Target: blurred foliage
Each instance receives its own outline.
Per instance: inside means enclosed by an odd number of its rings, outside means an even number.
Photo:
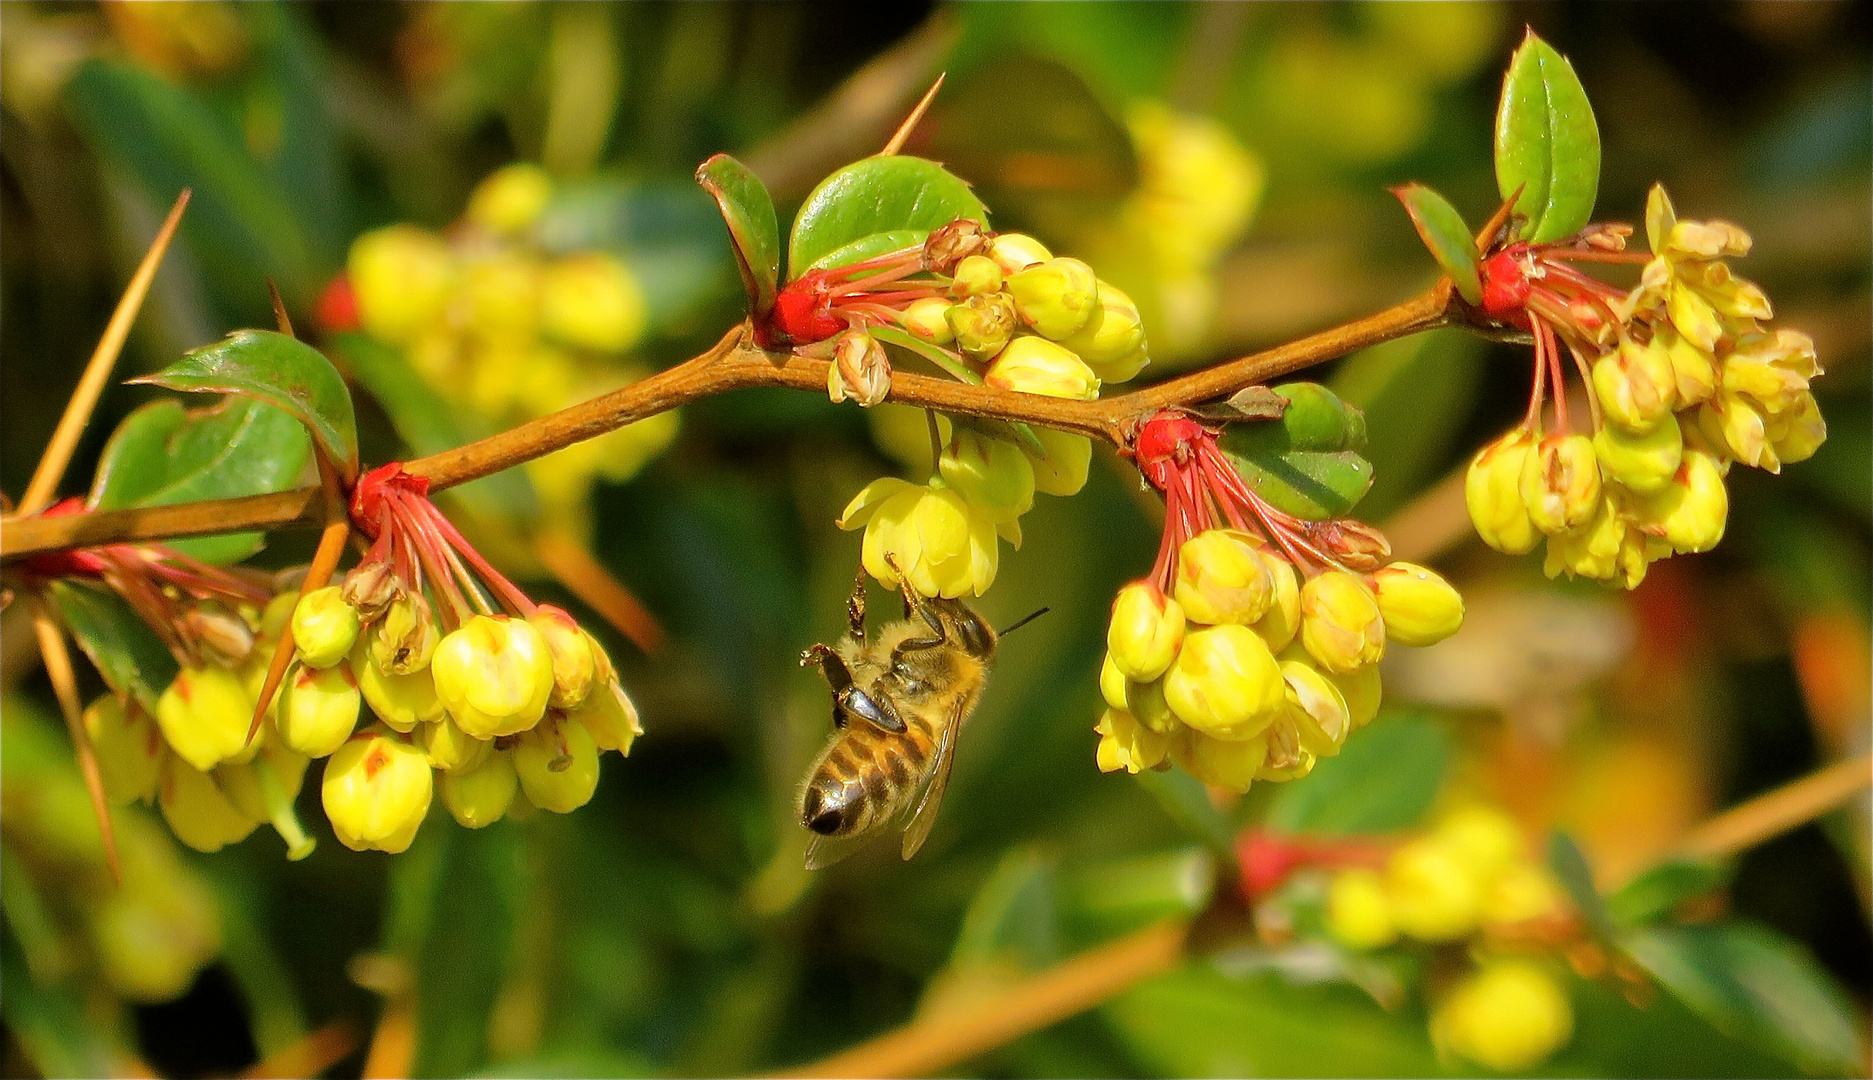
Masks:
[[[1093,768],[1097,664],[1112,591],[1150,565],[1158,522],[1128,468],[1107,456],[1080,497],[1038,504],[981,610],[999,626],[1046,605],[1052,612],[1011,638],[962,745],[942,821],[912,864],[885,843],[816,876],[802,870],[795,786],[825,734],[825,688],[793,658],[835,631],[858,551],[831,523],[855,490],[894,461],[857,412],[802,393],[740,391],[690,407],[672,449],[627,483],[598,478],[589,504],[594,553],[669,630],[655,659],[611,641],[649,732],[581,814],[465,831],[440,821],[395,860],[329,843],[293,864],[265,837],[197,858],[134,812],[118,812],[126,885],[103,886],[89,817],[18,609],[6,612],[3,858],[5,1074],[233,1074],[338,1019],[367,1034],[413,1005],[417,1075],[728,1075],[804,1062],[1166,916],[1190,915],[1237,881],[1228,835],[1249,821],[1296,832],[1381,833],[1413,824],[1456,782],[1507,806],[1532,833],[1566,827],[1602,890],[1630,880],[1707,813],[1867,747],[1873,424],[1869,416],[1869,9],[1851,4],[815,5],[12,3],[0,7],[0,424],[0,486],[20,492],[133,261],[179,187],[196,197],[125,356],[124,377],[155,370],[238,327],[270,327],[269,277],[303,331],[357,236],[400,221],[442,230],[499,165],[539,162],[567,194],[540,237],[549,250],[609,250],[639,275],[651,316],[629,362],[651,370],[700,351],[740,314],[728,236],[690,174],[712,152],[734,152],[770,185],[785,222],[821,176],[875,150],[939,69],[950,79],[911,147],[970,178],[1002,228],[1026,229],[1131,291],[1178,367],[1230,356],[1393,303],[1436,273],[1388,186],[1421,179],[1479,221],[1495,206],[1488,136],[1502,68],[1525,21],[1571,58],[1599,114],[1605,161],[1598,218],[1632,220],[1659,179],[1688,216],[1738,220],[1757,237],[1745,272],[1818,344],[1830,441],[1783,477],[1736,476],[1729,537],[1714,553],[1661,564],[1631,596],[1556,584],[1467,540],[1436,563],[1470,598],[1464,632],[1386,671],[1390,714],[1307,780],[1227,806]],[[1864,1073],[1866,1044],[1786,1020],[1852,1009],[1862,1036],[1873,971],[1865,800],[1853,810],[1746,852],[1724,877],[1637,884],[1608,903],[1622,926],[1673,913],[1631,951],[1669,989],[1638,1006],[1593,980],[1569,980],[1576,1037],[1540,1070],[1568,1075]],[[1379,1003],[1367,986],[1253,951],[1188,965],[962,1068],[999,1075],[1429,1075],[1460,1068],[1435,1056],[1421,998]],[[1323,374],[1367,419],[1373,521],[1408,507],[1519,412],[1523,353],[1443,331],[1366,351]],[[351,366],[365,462],[436,450],[489,430],[365,338],[319,342]],[[91,475],[110,429],[152,395],[140,386],[108,393],[70,474]],[[461,493],[489,515],[527,517],[533,495],[517,473]],[[276,534],[260,562],[304,562],[310,536]],[[330,1072],[358,1074],[362,1043]]]

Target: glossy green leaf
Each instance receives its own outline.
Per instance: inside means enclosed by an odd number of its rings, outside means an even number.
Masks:
[[[1685,900],[1706,894],[1724,885],[1731,877],[1731,867],[1701,860],[1675,859],[1651,868],[1605,899],[1606,907],[1612,919],[1623,925],[1637,925],[1657,921]]]
[[[172,398],[141,406],[124,419],[105,446],[89,498],[90,508],[102,510],[162,505],[259,494],[290,489],[303,480],[311,459],[311,443],[305,428],[288,413],[255,399],[230,396],[212,407],[190,410]],[[225,565],[249,557],[263,545],[261,532],[169,540],[169,547],[206,562]]]
[[[1063,867],[1060,886],[1062,916],[1090,936],[1109,936],[1173,916],[1193,916],[1204,908],[1213,889],[1217,860],[1207,848],[1187,847],[1156,854]]]
[[[1594,883],[1592,872],[1583,852],[1568,833],[1557,831],[1551,835],[1547,855],[1548,867],[1567,893],[1573,904],[1590,925],[1601,934],[1610,937],[1614,931],[1612,918]]]
[[[1280,421],[1232,423],[1219,438],[1219,444],[1253,492],[1279,509],[1310,520],[1342,516],[1351,510],[1372,484],[1373,469],[1362,453],[1366,436],[1364,415],[1318,383],[1290,383],[1272,388],[1289,403]]]
[[[1329,385],[1349,404],[1359,408],[1367,420],[1367,445],[1363,452],[1372,461],[1383,462],[1359,508],[1365,520],[1383,521],[1457,463],[1461,440],[1484,373],[1485,343],[1478,336],[1461,330],[1451,329],[1428,332],[1367,348],[1341,361]]]
[[[961,217],[987,221],[987,212],[968,184],[931,160],[901,155],[867,158],[841,169],[822,181],[809,196],[796,217],[789,244],[789,277],[796,277],[834,251],[879,233],[907,232],[914,244],[930,231]]]
[[[1768,929],[1744,922],[1711,926],[1656,926],[1634,931],[1622,941],[1628,953],[1668,991],[1720,1030],[1779,1055],[1805,1071],[1826,1075],[1857,1075],[1863,1067],[1860,1046],[1864,1026],[1838,986],[1801,945]]]
[[[896,229],[871,234],[844,245],[816,259],[806,270],[828,269],[849,265],[915,246],[921,246],[927,237],[928,230]]]
[[[51,582],[51,597],[66,628],[113,692],[126,700],[133,699],[153,717],[158,696],[173,680],[179,666],[166,647],[122,599],[103,588],[68,580]]]
[[[696,181],[714,198],[729,231],[731,244],[750,302],[752,315],[760,319],[773,308],[780,271],[780,245],[777,218],[772,200],[765,186],[745,165],[725,154],[716,154],[703,163],[696,173]]]
[[[1521,239],[1544,243],[1572,235],[1591,221],[1600,173],[1600,139],[1591,104],[1569,61],[1530,30],[1513,57],[1505,77],[1496,119],[1494,156],[1498,189],[1504,200],[1516,195],[1515,211],[1527,220],[1520,230]]]
[[[262,401],[286,411],[305,425],[328,456],[349,475],[355,475],[359,463],[355,417],[349,393],[339,373],[321,353],[295,338],[269,330],[237,330],[220,342],[193,350],[161,372],[130,381],[185,391],[232,393]]]
[[[1450,277],[1464,300],[1472,304],[1481,303],[1481,287],[1478,252],[1471,232],[1456,209],[1444,196],[1432,189],[1414,182],[1391,190],[1403,204],[1419,236],[1444,273]]]
[[[1449,738],[1439,724],[1419,716],[1382,714],[1372,725],[1352,734],[1338,756],[1319,760],[1306,781],[1284,784],[1278,788],[1266,820],[1269,827],[1287,833],[1350,835],[1394,831],[1415,825],[1432,806],[1447,770],[1450,756]]]
[[[1188,835],[1202,843],[1231,866],[1235,863],[1235,828],[1209,797],[1207,787],[1180,769],[1162,771],[1145,771],[1136,775],[1135,781],[1155,798],[1166,814]]]
[[[949,962],[952,970],[982,964],[1014,962],[1027,970],[1043,967],[1059,960],[1060,944],[1056,914],[1057,890],[1054,860],[1032,846],[1018,846],[1007,853],[979,889],[965,913]]]

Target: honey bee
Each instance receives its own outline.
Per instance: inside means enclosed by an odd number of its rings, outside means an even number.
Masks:
[[[905,820],[901,856],[911,859],[929,835],[951,773],[958,731],[977,706],[1001,635],[961,600],[926,598],[901,581],[906,619],[888,624],[871,640],[866,633],[864,573],[862,569],[847,604],[848,631],[836,646],[817,644],[801,653],[802,666],[818,666],[832,691],[835,733],[810,770],[799,801],[800,821],[814,834],[806,852],[806,868],[815,870],[837,861],[877,834]],[[1012,630],[1042,613],[1038,611],[1007,629]]]

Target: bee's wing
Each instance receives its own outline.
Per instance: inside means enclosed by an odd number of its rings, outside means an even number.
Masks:
[[[807,846],[805,857],[805,868],[810,871],[820,869],[840,861],[862,847],[877,835],[877,829],[873,828],[861,833],[843,836],[827,836],[813,834]]]
[[[931,777],[905,831],[903,838],[902,857],[907,860],[913,857],[926,840],[933,826],[953,765],[955,740],[962,721],[963,705],[959,701],[954,714],[939,736],[931,768]]]

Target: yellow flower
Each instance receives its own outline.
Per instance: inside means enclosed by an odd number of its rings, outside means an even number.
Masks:
[[[863,563],[869,573],[883,584],[896,586],[901,574],[924,596],[953,598],[967,593],[982,594],[994,580],[998,561],[996,524],[975,510],[956,492],[940,484],[916,485],[888,476],[869,485],[851,501],[838,523],[842,529],[864,528]]]

